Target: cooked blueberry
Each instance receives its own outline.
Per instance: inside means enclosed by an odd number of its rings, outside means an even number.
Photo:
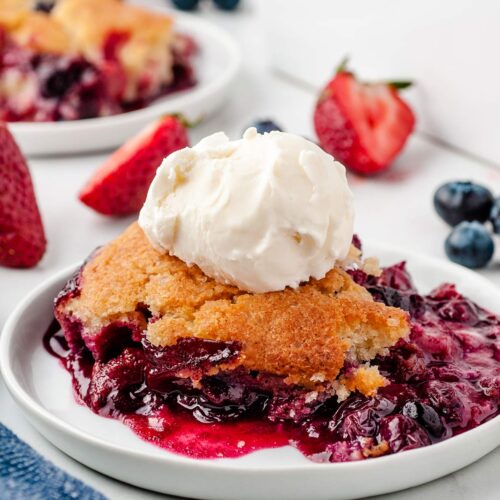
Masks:
[[[214,2],[217,6],[218,7],[224,10],[229,10],[227,11],[233,10],[238,6],[239,2],[239,0],[214,0]]]
[[[344,401],[336,411],[328,425],[329,430],[336,433],[344,440],[356,440],[358,436],[373,437],[377,434],[380,420],[392,412],[395,406],[392,402],[385,398],[372,398],[365,400],[362,398],[352,398]]]
[[[460,389],[460,384],[437,380],[431,380],[423,384],[419,389],[421,392],[429,401],[432,405],[446,420],[450,424],[454,424],[461,427],[465,425],[469,416],[467,406],[469,404],[464,396],[463,390]]]
[[[488,189],[483,186],[467,181],[453,181],[445,184],[438,188],[434,196],[434,207],[441,218],[451,226],[455,226],[463,221],[476,221],[483,222],[488,220],[493,203],[493,195]]]
[[[352,245],[359,250],[362,251],[362,243],[358,235],[356,234],[354,234],[352,238]]]
[[[434,436],[436,437],[440,437],[445,433],[445,429],[441,421],[439,414],[430,406],[424,403],[417,401],[408,401],[403,407],[401,412],[402,414],[415,420]]]
[[[67,58],[55,59],[51,56],[47,56],[38,63],[37,72],[41,81],[41,90],[43,97],[50,98],[62,98],[72,86],[81,81],[83,74],[87,71],[96,72],[92,65],[80,58]]]
[[[500,197],[494,201],[491,211],[490,215],[490,219],[492,223],[494,232],[497,234],[500,234]]]
[[[445,250],[449,259],[454,262],[469,268],[475,269],[485,267],[493,256],[494,250],[494,243],[492,238],[485,227],[477,222],[462,222],[457,227],[452,230],[445,243]]]
[[[199,3],[199,0],[172,0],[172,2],[176,8],[187,11],[196,9]]]
[[[406,450],[417,448],[431,444],[428,434],[414,419],[403,415],[396,414],[385,417],[381,420],[379,433],[382,440],[386,441],[393,453]]]
[[[65,71],[56,71],[47,79],[43,87],[42,93],[46,97],[60,97],[64,95],[68,89],[74,82],[69,73]]]
[[[273,121],[269,119],[263,119],[265,120],[260,120],[256,121],[249,126],[254,127],[256,128],[258,133],[262,134],[267,133],[273,131],[282,131],[282,128],[279,126]]]
[[[386,305],[402,309],[411,313],[411,315],[417,317],[425,310],[422,297],[418,294],[405,292],[401,292],[391,287],[364,285],[365,287],[370,293],[376,301],[385,303]]]
[[[383,269],[382,273],[376,283],[381,286],[387,286],[402,292],[408,291],[409,292],[416,292],[416,290],[411,277],[406,268],[406,262],[403,261],[399,263]]]

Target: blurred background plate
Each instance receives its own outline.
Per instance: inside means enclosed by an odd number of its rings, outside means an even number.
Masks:
[[[223,31],[210,23],[186,14],[182,15],[175,13],[175,25],[178,32],[191,35],[199,45],[200,51],[194,62],[194,67],[198,83],[193,88],[166,96],[157,100],[143,109],[108,117],[63,122],[41,123],[18,122],[10,124],[10,128],[24,153],[33,156],[68,154],[102,150],[117,147],[157,117],[171,113],[183,113],[191,122],[203,119],[220,107],[230,94],[230,90],[239,70],[241,63],[240,51],[235,42]]]

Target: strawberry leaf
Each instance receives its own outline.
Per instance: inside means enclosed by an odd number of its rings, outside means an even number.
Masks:
[[[349,61],[349,57],[347,54],[341,61],[336,68],[336,73],[347,72],[348,72],[347,68]]]
[[[398,90],[400,90],[408,88],[412,86],[414,82],[405,80],[400,80],[398,81],[391,81],[387,82],[387,84]]]
[[[171,113],[169,114],[163,115],[162,118],[164,118],[168,116],[171,116],[175,118],[187,129],[191,129],[195,127],[200,124],[203,120],[203,116],[200,116],[197,120],[193,121],[189,121],[186,116],[181,113]]]

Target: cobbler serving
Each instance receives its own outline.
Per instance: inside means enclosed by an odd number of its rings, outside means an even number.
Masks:
[[[430,445],[468,430],[497,416],[500,396],[500,319],[461,295],[452,285],[444,284],[426,296],[418,293],[403,262],[380,270],[376,259],[363,257],[360,240],[352,234],[352,199],[342,166],[315,145],[298,136],[277,132],[261,135],[250,129],[241,141],[231,141],[219,133],[169,156],[159,169],[139,219],[114,241],[95,251],[55,299],[55,322],[45,336],[45,346],[72,374],[76,399],[99,415],[121,420],[141,437],[168,450],[198,458],[236,457],[263,448],[291,445],[315,462],[338,462],[365,459]]]
[[[168,16],[115,0],[60,0],[50,12],[32,10],[32,0],[2,0],[0,12],[0,119],[6,121],[48,121],[71,120],[107,116],[144,107],[157,97],[191,87],[196,83],[191,60],[198,49],[192,38],[174,32],[172,19]]]

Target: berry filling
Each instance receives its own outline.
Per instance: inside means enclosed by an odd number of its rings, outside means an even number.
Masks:
[[[186,338],[169,347],[154,347],[141,334],[139,324],[156,321],[146,308],[138,308],[138,321],[111,325],[90,343],[80,323],[73,318],[63,318],[64,335],[57,322],[53,323],[44,338],[46,349],[60,360],[71,375],[77,399],[97,414],[121,420],[143,439],[174,452],[196,458],[237,457],[256,450],[291,444],[311,460],[319,462],[345,462],[395,453],[433,444],[473,428],[498,415],[500,396],[500,319],[463,296],[450,284],[443,284],[428,295],[420,295],[415,288],[403,262],[385,269],[378,279],[359,270],[351,270],[350,274],[356,282],[367,288],[376,300],[407,310],[411,318],[411,335],[372,362],[390,382],[372,398],[353,393],[342,401],[331,395],[285,384],[282,377],[231,367],[240,354],[240,343]],[[79,280],[77,275],[57,298],[58,302],[78,293]],[[113,335],[112,329],[122,329],[119,335]]]
[[[103,48],[104,61],[98,67],[79,55],[62,55],[46,53],[36,53],[15,43],[4,31],[0,30],[0,121],[50,121],[73,120],[113,115],[146,107],[156,98],[193,87],[196,83],[191,60],[196,52],[196,44],[186,35],[177,35],[183,41],[176,44],[172,49],[173,61],[173,79],[171,83],[163,86],[153,94],[147,81],[144,82],[144,96],[131,101],[125,100],[123,95],[127,82],[125,72],[114,55],[126,38],[122,33],[111,33]]]

